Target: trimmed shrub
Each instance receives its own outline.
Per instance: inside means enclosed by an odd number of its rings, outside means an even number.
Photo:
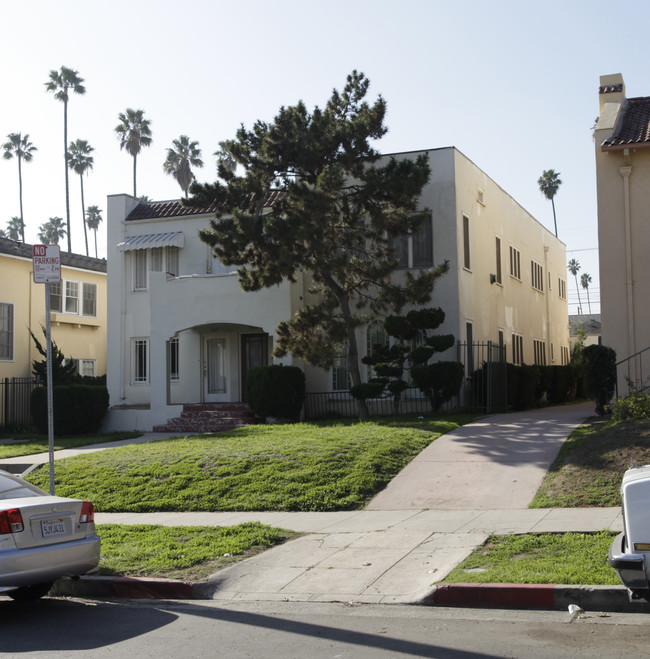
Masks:
[[[99,428],[108,408],[109,402],[109,396],[107,387],[83,385],[58,385],[53,387],[53,406],[54,434],[58,436],[67,435],[76,435],[96,432]],[[47,388],[43,387],[36,387],[31,394],[31,406],[32,420],[41,434],[48,434]]]
[[[442,361],[427,365],[415,365],[411,370],[413,381],[428,398],[433,412],[437,412],[441,406],[459,393],[464,377],[464,368],[462,363],[450,361]]]
[[[613,419],[617,421],[622,421],[630,419],[650,419],[650,396],[645,393],[634,389],[628,397],[615,399],[613,406]]]
[[[614,395],[616,384],[616,353],[611,347],[600,345],[591,345],[583,348],[583,372],[585,393],[594,400],[596,406],[595,410],[597,414],[602,415],[607,413],[607,405]]]
[[[299,419],[305,396],[305,377],[303,371],[298,367],[278,365],[270,365],[251,368],[247,375],[246,393],[248,404],[256,415],[262,418],[271,417],[293,420]]]
[[[539,389],[539,384],[540,374],[539,367],[534,365],[526,365],[518,366],[508,363],[507,368],[508,401],[510,406],[516,410],[524,410],[537,407],[538,399],[536,395]]]

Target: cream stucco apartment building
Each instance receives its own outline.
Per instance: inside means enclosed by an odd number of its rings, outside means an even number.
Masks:
[[[106,260],[61,251],[62,281],[60,285],[51,285],[51,316],[52,338],[65,355],[78,361],[78,370],[83,375],[104,375],[106,371]],[[44,346],[45,342],[41,329],[46,324],[45,305],[45,285],[33,283],[32,245],[0,238],[0,379],[30,377],[32,373],[32,361],[43,359],[36,349],[29,333],[30,328]]]
[[[299,365],[305,372],[308,392],[342,393],[348,386],[339,369],[327,370],[310,367],[288,356],[278,361],[271,356],[277,324],[290,318],[305,298],[309,273],[303,273],[304,279],[255,292],[241,291],[234,268],[224,267],[198,238],[198,231],[208,226],[213,213],[184,208],[179,201],[141,203],[126,193],[108,197],[108,311],[109,325],[107,381],[112,402],[105,428],[149,429],[179,415],[183,404],[241,402],[248,369],[256,365],[277,362]],[[569,361],[569,339],[565,245],[456,148],[452,147],[392,155],[396,158],[413,158],[425,152],[430,160],[431,179],[422,192],[421,207],[431,209],[431,215],[414,236],[405,237],[398,247],[402,270],[425,268],[449,260],[451,270],[437,282],[431,304],[446,311],[445,325],[437,331],[453,334],[459,342],[491,342],[505,346],[508,362],[562,364]],[[358,343],[363,353],[371,328],[358,329]],[[443,357],[456,359],[455,349]]]
[[[621,74],[601,76],[599,91],[599,116],[595,129],[597,183],[602,335],[602,343],[615,349],[618,361],[637,355],[619,368],[619,393],[627,392],[625,378],[629,377],[636,387],[647,386],[642,369],[644,360],[647,372],[650,364],[650,345],[650,309],[648,287],[650,283],[650,260],[647,255],[650,244],[650,97],[626,98],[625,85]]]

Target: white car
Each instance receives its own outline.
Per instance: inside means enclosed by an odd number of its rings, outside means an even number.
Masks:
[[[61,577],[73,577],[96,571],[100,557],[100,540],[95,531],[93,504],[89,501],[53,496],[18,477],[0,470],[0,592],[18,600],[30,600],[37,599],[47,594],[55,580]]]

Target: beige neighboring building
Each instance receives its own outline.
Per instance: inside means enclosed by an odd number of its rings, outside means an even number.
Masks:
[[[100,376],[106,374],[106,260],[61,251],[62,281],[60,285],[51,285],[51,318],[52,338],[65,355],[78,361],[79,374]],[[45,304],[45,285],[33,283],[32,245],[0,238],[0,379],[32,377],[32,361],[43,359],[36,349],[29,333],[30,328],[44,347],[45,341],[41,328],[46,325]]]
[[[230,404],[243,401],[247,372],[252,366],[277,362],[304,368],[308,393],[321,393],[334,402],[348,398],[349,378],[345,358],[332,369],[310,367],[288,355],[279,361],[271,356],[278,324],[291,318],[295,311],[309,300],[309,272],[296,281],[255,292],[242,292],[234,268],[224,266],[198,238],[199,231],[208,227],[213,213],[183,207],[180,201],[141,202],[128,194],[110,195],[107,201],[109,358],[107,380],[112,405],[104,429],[150,429],[182,414],[185,404]],[[396,277],[450,260],[450,271],[437,282],[430,306],[440,306],[446,313],[445,323],[437,332],[453,334],[458,343],[491,342],[505,347],[507,361],[515,363],[561,365],[569,362],[569,338],[565,245],[456,148],[452,147],[392,155],[396,158],[414,158],[423,152],[430,160],[431,177],[422,194],[420,206],[432,212],[415,235],[403,237],[396,245],[401,264]],[[381,318],[356,331],[361,357],[375,344]],[[467,368],[469,383],[473,369],[483,365],[477,356]],[[454,348],[441,358],[456,359],[458,349]]]
[[[599,91],[600,111],[595,130],[601,303],[602,342],[616,351],[618,362],[636,354],[638,356],[619,369],[619,392],[627,391],[624,377],[629,376],[637,387],[648,383],[643,381],[641,351],[650,347],[650,309],[648,287],[650,283],[650,217],[650,97],[626,98],[625,85],[621,74],[601,76]],[[650,351],[645,353],[646,371],[650,360]]]

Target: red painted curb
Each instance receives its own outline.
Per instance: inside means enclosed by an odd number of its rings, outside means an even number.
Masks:
[[[141,599],[193,599],[193,583],[169,579],[157,579],[122,577],[98,577],[82,577],[84,584],[84,590],[88,591],[95,586],[101,592],[105,592],[107,597]]]
[[[456,583],[437,585],[431,595],[430,600],[432,604],[442,606],[474,607],[487,606],[506,608],[547,608],[551,609],[555,607],[554,597],[555,585],[505,584],[488,584]]]

